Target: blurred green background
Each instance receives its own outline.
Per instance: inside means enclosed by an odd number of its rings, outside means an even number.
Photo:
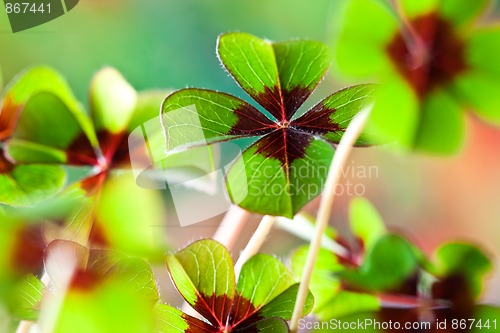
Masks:
[[[215,1],[197,0],[81,0],[77,7],[65,15],[49,23],[21,33],[12,34],[4,11],[0,11],[0,63],[5,83],[24,67],[40,64],[51,65],[64,74],[80,100],[85,101],[88,85],[92,76],[98,69],[108,65],[115,67],[138,89],[200,87],[230,92],[248,99],[222,69],[215,54],[216,37],[219,33],[230,31],[243,31],[274,40],[297,38],[307,38],[329,42],[335,37],[335,25],[338,20],[343,0],[219,0]],[[375,166],[378,172],[367,178],[348,179],[351,183],[363,185],[364,193],[377,206],[388,225],[414,240],[428,252],[444,240],[459,239],[470,240],[480,244],[489,252],[500,256],[500,130],[482,124],[479,120],[468,117],[468,141],[462,153],[455,157],[446,159],[394,153],[381,148],[357,150],[350,162],[350,168]],[[343,230],[347,224],[347,206],[350,196],[343,194],[335,202],[332,224]],[[293,246],[297,246],[297,240],[283,233],[277,232],[275,241],[267,243],[264,250],[284,254]],[[343,84],[333,72],[311,99],[316,101]],[[492,295],[500,295],[499,281],[493,278],[492,288],[498,288]],[[200,233],[209,236],[213,231],[204,229]],[[308,207],[314,211],[317,200]],[[186,244],[181,240],[173,248]],[[249,231],[256,226],[254,222],[249,227]],[[242,236],[241,243],[245,243],[247,238]],[[189,240],[194,239],[191,231]]]

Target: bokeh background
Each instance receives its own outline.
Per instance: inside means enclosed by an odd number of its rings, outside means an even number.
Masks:
[[[28,31],[12,34],[4,11],[0,9],[0,65],[5,83],[21,70],[32,65],[47,64],[63,73],[81,101],[86,101],[87,88],[93,73],[107,65],[117,68],[136,89],[199,87],[214,89],[233,93],[249,100],[221,68],[215,54],[215,42],[218,34],[229,31],[243,31],[274,40],[305,38],[323,41],[332,45],[342,8],[342,0],[219,0],[215,1],[197,0],[82,0],[76,8],[58,19]],[[491,127],[470,116],[468,120],[467,141],[462,152],[454,158],[431,157],[395,152],[389,147],[358,149],[348,164],[354,173],[364,167],[375,171],[368,177],[354,177],[350,171],[343,184],[362,184],[356,189],[374,202],[388,225],[416,242],[428,253],[444,241],[460,239],[475,242],[494,256],[498,268],[500,255],[500,129]],[[174,248],[179,248],[191,240],[213,234],[214,220],[187,230],[173,225],[166,232]],[[277,229],[263,250],[284,256],[301,241]],[[351,196],[344,193],[336,198],[330,224],[347,233],[347,209]],[[316,101],[338,88],[351,82],[331,72],[310,100]],[[489,299],[500,298],[500,276],[498,272],[490,279]],[[258,217],[254,217],[240,239],[235,251],[244,244],[257,224]],[[318,202],[313,202],[307,208],[313,213]],[[491,19],[498,10],[492,10],[489,14]]]

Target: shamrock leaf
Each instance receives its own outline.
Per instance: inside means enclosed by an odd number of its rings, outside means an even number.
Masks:
[[[292,274],[277,260],[270,256],[262,254],[255,255],[243,265],[239,279],[236,284],[232,261],[227,250],[220,244],[212,240],[201,240],[190,245],[176,254],[167,257],[167,263],[171,277],[178,291],[184,298],[205,320],[199,320],[166,305],[159,306],[158,332],[289,332],[285,321],[291,318],[298,290],[298,286]],[[313,305],[312,295],[308,296],[304,315],[310,311]]]
[[[270,114],[270,118],[253,106],[238,98],[224,93],[201,89],[184,89],[171,94],[165,99],[162,108],[168,154],[194,147],[247,137],[259,138],[242,153],[243,164],[236,161],[227,174],[227,188],[232,201],[244,208],[258,213],[293,217],[305,204],[321,193],[334,151],[332,144],[338,143],[350,121],[356,113],[372,103],[373,85],[363,85],[347,88],[327,97],[300,117],[293,117],[299,108],[312,92],[325,73],[330,63],[330,52],[322,43],[303,40],[275,43],[244,33],[228,33],[220,36],[217,45],[217,52],[222,64],[245,91]],[[358,146],[371,143],[364,133],[358,141]]]
[[[91,125],[88,121],[81,106],[74,97],[65,81],[59,74],[48,68],[42,67],[36,67],[24,72],[8,86],[2,100],[0,115],[0,202],[13,206],[29,206],[54,195],[59,192],[66,182],[66,173],[60,165],[49,165],[45,162],[54,162],[63,163],[67,162],[66,155],[70,153],[70,141],[80,134],[90,138],[93,143]],[[62,122],[66,126],[59,126]]]
[[[320,251],[313,272],[311,283],[311,290],[316,300],[313,312],[321,321],[329,321],[334,318],[347,322],[356,322],[370,319],[385,322],[391,321],[404,327],[408,323],[418,322],[430,313],[437,319],[428,324],[434,329],[437,321],[458,319],[485,320],[487,315],[491,315],[490,321],[498,317],[500,311],[492,306],[477,305],[486,275],[491,269],[491,263],[488,257],[479,249],[472,245],[464,243],[447,243],[437,249],[433,260],[428,260],[421,250],[401,237],[387,232],[378,213],[372,205],[364,199],[356,198],[351,204],[351,231],[362,242],[361,246],[345,248],[350,252],[346,255],[338,255],[325,248]],[[294,252],[292,258],[292,268],[296,275],[302,274],[309,247],[302,247]],[[461,329],[465,332],[474,331],[475,325]],[[347,244],[343,239],[337,237],[336,242]],[[381,330],[370,327],[375,332],[383,332],[391,330]]]
[[[465,109],[470,109],[486,121],[499,124],[500,118],[500,99],[495,92],[500,88],[500,73],[497,59],[500,46],[500,28],[492,26],[476,27],[474,23],[490,1],[444,0],[417,1],[401,0],[398,10],[385,7],[382,1],[368,0],[350,0],[342,19],[339,38],[336,47],[336,58],[339,68],[348,74],[363,77],[377,77],[382,84],[376,96],[377,101],[368,127],[386,139],[396,141],[405,146],[428,152],[442,154],[453,154],[459,150],[464,140],[465,124]]]
[[[136,332],[151,332],[154,325],[153,309],[159,298],[155,280],[150,265],[141,259],[127,257],[109,250],[92,250],[73,242],[57,240],[49,244],[46,253],[46,269],[54,288],[53,295],[66,290],[64,299],[55,325],[54,332],[66,332],[74,330],[76,324],[80,330],[88,332],[111,332],[129,330]],[[52,295],[47,295],[48,300]]]

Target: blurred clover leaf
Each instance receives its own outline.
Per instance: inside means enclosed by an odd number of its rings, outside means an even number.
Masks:
[[[386,1],[366,0],[350,0],[342,17],[339,39],[336,45],[336,61],[339,68],[347,74],[362,77],[377,77],[382,85],[376,95],[377,102],[373,111],[369,128],[383,136],[384,140],[394,140],[408,147],[427,152],[442,154],[453,154],[459,150],[464,140],[465,124],[465,109],[469,109],[486,121],[500,124],[500,99],[497,93],[500,89],[500,67],[498,62],[500,46],[500,29],[493,25],[476,26],[476,22],[491,0],[434,0],[424,1],[402,0],[394,2],[398,8],[390,7]]]
[[[92,135],[91,126],[80,104],[76,101],[64,79],[51,69],[43,67],[39,67],[27,71],[15,79],[6,89],[1,102],[0,119],[0,203],[13,206],[29,206],[56,194],[65,184],[66,175],[61,165],[52,165],[46,164],[47,160],[57,160],[63,163],[67,160],[65,150],[71,151],[69,147],[71,139],[84,132]],[[24,156],[33,160],[28,163],[24,160],[16,161],[8,152],[8,144],[17,140],[25,147]],[[35,103],[39,105],[43,101],[46,114],[33,112],[28,116],[22,117],[25,109],[34,110]],[[19,121],[22,125],[18,126]]]
[[[105,245],[127,253],[161,258],[165,249],[161,235],[150,228],[159,226],[158,219],[164,216],[160,194],[154,191],[139,188],[135,183],[131,167],[130,154],[140,160],[150,160],[147,144],[131,144],[134,130],[153,118],[157,118],[157,113],[165,92],[151,91],[137,93],[116,69],[104,68],[95,75],[90,87],[89,112],[85,111],[73,95],[66,81],[54,70],[44,67],[35,67],[23,73],[8,86],[2,102],[0,117],[0,204],[11,206],[33,206],[38,202],[70,197],[74,197],[79,204],[70,213],[60,231],[48,230],[44,236],[49,240],[59,238],[73,240],[85,246],[89,241],[100,246]]]
[[[427,259],[421,250],[400,236],[386,231],[381,219],[374,207],[366,199],[356,198],[350,205],[351,230],[357,241],[349,248],[347,242],[337,235],[335,241],[346,246],[348,254],[340,255],[323,248],[320,252],[314,269],[310,287],[315,299],[315,306],[312,312],[322,321],[328,321],[334,318],[349,322],[369,318],[386,322],[390,320],[400,323],[402,328],[407,322],[418,322],[430,314],[435,318],[432,325],[436,323],[435,319],[451,321],[455,319],[488,319],[492,320],[500,318],[500,309],[486,305],[478,305],[485,277],[491,271],[492,265],[490,259],[477,247],[464,243],[446,243],[437,249],[432,260]],[[292,254],[292,269],[296,274],[301,275],[307,257],[308,247],[301,247]],[[476,327],[472,326],[471,330],[463,328],[464,332],[475,332]],[[334,330],[321,330],[317,332],[329,332]],[[386,332],[376,329],[372,332]]]
[[[326,72],[330,63],[330,52],[326,46],[318,42],[302,40],[275,43],[244,33],[225,33],[218,38],[217,53],[222,64],[236,81],[267,113],[262,112],[253,106],[234,96],[210,90],[187,88],[173,93],[165,99],[162,108],[168,154],[194,147],[242,138],[254,137],[259,139],[244,151],[240,159],[236,160],[227,175],[227,188],[232,201],[246,209],[257,213],[292,217],[306,204],[321,193],[334,151],[333,144],[338,143],[350,121],[358,112],[372,103],[373,85],[361,85],[343,89],[324,99],[301,116],[294,117],[298,109],[311,94]],[[356,145],[366,145],[370,143],[366,135],[362,134]]]
[[[168,268],[172,279],[178,291],[183,297],[205,320],[201,320],[188,315],[168,305],[157,305],[158,321],[158,332],[168,333],[175,332],[288,332],[288,327],[285,321],[291,318],[298,290],[298,286],[293,276],[282,263],[272,256],[257,253],[242,266],[241,274],[236,284],[232,260],[226,248],[216,241],[210,240],[202,240],[191,244],[174,255],[168,255],[167,260]],[[307,299],[304,316],[312,309],[313,299],[311,293]]]
[[[155,280],[150,265],[142,259],[129,257],[107,250],[90,249],[69,241],[57,240],[50,243],[47,248],[45,258],[46,269],[51,282],[51,289],[46,296],[47,300],[57,299],[59,293],[64,293],[64,299],[54,326],[54,332],[67,332],[74,331],[76,327],[83,332],[121,332],[125,331],[140,332],[152,332],[155,322],[153,309],[159,298]]]

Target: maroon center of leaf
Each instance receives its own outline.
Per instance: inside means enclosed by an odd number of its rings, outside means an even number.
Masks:
[[[290,120],[299,108],[309,96],[312,92],[312,88],[298,86],[289,90],[285,89],[282,90],[276,86],[272,88],[265,87],[265,92],[255,95],[255,100],[268,111],[281,123],[283,123]]]
[[[267,158],[273,158],[279,160],[283,166],[290,165],[297,159],[303,158],[305,154],[305,151],[309,145],[312,139],[312,135],[308,133],[305,133],[289,127],[283,127],[274,131],[262,138],[257,143],[257,149],[256,154],[260,154]]]
[[[210,324],[214,328],[214,332],[221,332],[219,333],[231,332],[235,330],[249,325],[264,318],[258,313],[258,309],[247,299],[238,294],[232,299],[228,299],[226,295],[218,296],[214,295],[209,296],[205,296],[198,298],[194,306],[194,307]],[[200,332],[198,327],[192,327],[185,332]]]
[[[397,69],[412,87],[419,98],[423,99],[428,92],[448,84],[458,75],[468,68],[465,58],[465,42],[453,29],[450,23],[443,19],[436,13],[431,13],[423,16],[417,17],[409,22],[414,32],[398,31],[386,49],[389,56],[394,63]]]
[[[97,189],[101,187],[106,179],[108,174],[111,169],[130,165],[130,158],[129,154],[128,141],[125,133],[114,134],[102,129],[97,134],[98,140],[102,154],[102,158],[98,158],[94,149],[85,134],[83,133],[74,140],[68,148],[66,153],[69,165],[85,165],[99,167],[100,172],[82,181],[82,188],[91,195]]]

